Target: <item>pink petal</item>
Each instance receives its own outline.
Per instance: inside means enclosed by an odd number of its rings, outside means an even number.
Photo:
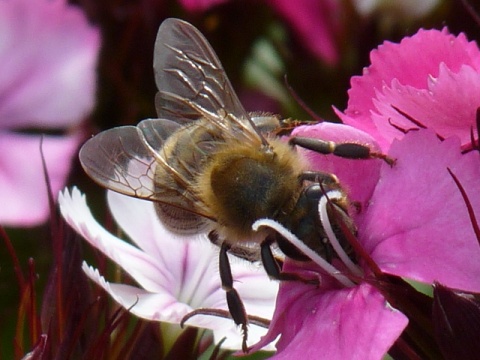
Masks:
[[[309,164],[309,169],[334,174],[339,178],[340,182],[346,191],[351,200],[364,204],[370,198],[379,176],[380,168],[383,161],[378,159],[362,160],[356,160],[341,158],[332,154],[328,155],[321,155],[312,151],[303,150],[299,147],[301,154],[305,156]],[[344,142],[351,142],[363,144],[370,147],[373,151],[379,151],[378,146],[371,136],[357,129],[346,125],[326,122],[311,126],[303,126],[296,129],[291,136],[297,136],[313,138],[341,143]]]
[[[282,282],[277,301],[276,311],[268,333],[257,346],[261,346],[281,335],[277,345],[278,352],[272,359],[381,359],[401,333],[406,326],[408,321],[403,314],[389,307],[383,297],[371,285],[364,284],[351,288],[337,289],[324,287],[320,288],[298,282]]]
[[[44,176],[40,152],[41,136],[27,135],[0,132],[0,197],[5,205],[0,208],[0,223],[7,226],[31,226],[40,224],[48,218],[50,211],[48,202],[47,187]],[[54,198],[56,198],[58,192],[65,184],[70,168],[71,161],[76,152],[81,139],[79,133],[74,135],[62,137],[44,136],[42,148],[46,163],[50,182]]]
[[[338,51],[337,40],[340,36],[342,14],[340,2],[333,0],[303,0],[299,1],[279,0],[270,0],[271,6],[279,12],[291,25],[293,29],[307,48],[310,48],[313,53],[326,62],[330,64],[334,64],[338,62]]]
[[[352,77],[348,106],[344,113],[337,112],[343,121],[373,135],[380,143],[382,149],[386,150],[394,137],[399,138],[403,135],[389,124],[389,119],[394,123],[402,117],[390,106],[394,105],[426,126],[433,128],[444,137],[456,134],[461,136],[462,144],[465,144],[466,136],[474,122],[475,118],[471,116],[475,112],[478,105],[475,101],[478,97],[478,80],[480,69],[480,51],[475,42],[468,42],[463,33],[456,37],[448,33],[447,29],[440,30],[420,30],[414,36],[405,38],[398,44],[387,42],[371,52],[371,65],[364,69],[363,76]],[[446,125],[448,118],[450,123],[458,123],[452,132],[452,125]],[[423,94],[420,98],[414,97],[418,94]],[[402,120],[400,124],[405,124],[407,120]],[[410,123],[407,129],[415,126]],[[441,111],[448,108],[448,113]],[[435,115],[444,114],[439,118]],[[423,54],[417,57],[419,51]]]
[[[383,271],[389,273],[427,283],[440,282],[450,287],[471,291],[480,291],[480,248],[472,227],[464,200],[448,171],[447,166],[456,175],[465,189],[478,218],[480,214],[480,178],[479,155],[476,151],[461,155],[458,138],[450,138],[442,142],[429,130],[408,133],[402,141],[395,141],[392,145],[390,155],[398,159],[395,167],[383,166],[379,182],[371,199],[370,205],[359,217],[358,223],[360,240]]]
[[[3,127],[58,127],[76,124],[86,116],[93,108],[95,97],[96,65],[100,42],[99,31],[88,24],[85,16],[79,8],[69,5],[63,0],[8,0],[0,2],[0,62],[2,66],[0,73],[0,119]]]
[[[442,31],[420,29],[414,36],[404,38],[398,45],[387,41],[377,49],[372,51],[370,55],[371,65],[364,69],[362,76],[354,76],[351,81],[351,88],[348,92],[349,96],[348,109],[344,112],[350,116],[368,116],[370,110],[374,109],[373,99],[375,98],[375,92],[383,87],[385,83],[389,84],[394,78],[404,85],[408,85],[420,89],[424,89],[428,87],[429,76],[438,77],[440,64],[442,63],[453,72],[459,72],[462,65],[467,65],[480,72],[480,52],[475,42],[468,42],[463,33],[456,37],[448,33],[445,27]],[[418,56],[421,51],[422,57]]]
[[[417,128],[417,126],[397,112],[392,106],[396,107],[426,127],[432,129],[439,135],[444,138],[454,135],[459,137],[463,147],[470,147],[471,141],[471,129],[475,127],[476,110],[479,106],[478,100],[480,96],[480,73],[467,66],[463,66],[458,73],[453,73],[442,64],[438,78],[430,78],[428,89],[417,89],[399,84],[397,80],[393,80],[390,88],[384,87],[382,93],[377,95],[378,100],[374,100],[378,111],[371,116],[382,137],[391,143],[394,138],[401,138],[404,134],[392,127],[389,122],[405,129]]]

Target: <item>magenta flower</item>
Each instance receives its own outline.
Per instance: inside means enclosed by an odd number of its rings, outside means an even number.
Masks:
[[[458,36],[450,35],[447,29],[440,30],[419,30],[417,34],[403,39],[398,45],[388,41],[370,53],[371,65],[364,69],[363,75],[352,77],[348,106],[344,113],[337,111],[343,122],[365,131],[373,136],[379,143],[383,151],[387,151],[394,139],[401,139],[406,131],[423,127],[432,128],[442,139],[452,135],[459,136],[463,150],[471,147],[470,133],[475,126],[475,115],[480,103],[480,50],[475,42],[468,42],[464,34]]]
[[[83,269],[88,276],[105,290],[116,302],[135,315],[148,320],[179,324],[183,317],[194,309],[207,308],[227,310],[225,291],[221,288],[220,277],[218,271],[218,248],[209,242],[205,234],[187,237],[181,237],[168,232],[158,219],[152,203],[108,191],[109,207],[116,221],[125,233],[137,246],[132,245],[111,234],[95,221],[86,203],[85,197],[75,187],[71,194],[66,190],[60,194],[59,201],[61,212],[66,221],[91,244],[120,266],[137,282],[138,286],[109,282],[100,275],[99,271],[84,263]],[[261,266],[256,266],[243,260],[231,257],[231,263],[235,286],[243,300],[248,314],[271,319],[279,283],[270,280]],[[213,329],[216,343],[226,337],[222,347],[233,349],[241,349],[242,341],[241,333],[232,320],[211,316],[193,316],[186,324],[199,327]],[[256,342],[267,330],[250,324],[248,334],[250,343]]]
[[[358,241],[382,272],[431,285],[435,282],[467,292],[480,292],[480,249],[464,199],[449,170],[457,178],[477,216],[480,212],[479,153],[475,152],[461,153],[471,147],[470,133],[475,126],[475,116],[478,106],[480,53],[476,44],[467,42],[464,36],[455,37],[444,31],[422,31],[398,44],[386,43],[371,54],[372,64],[361,76],[353,78],[348,107],[344,114],[338,113],[344,121],[371,134],[389,156],[398,160],[393,168],[379,160],[357,161],[328,157],[306,152],[313,168],[335,173],[344,185],[351,200],[361,204],[361,212],[351,212],[358,229]],[[269,333],[257,346],[261,346],[280,335],[277,358],[290,358],[300,355],[342,359],[357,358],[380,359],[400,335],[407,322],[406,317],[390,308],[372,277],[372,272],[363,258],[358,265],[345,262],[336,264],[338,271],[327,267],[319,259],[314,259],[318,268],[302,266],[288,261],[285,270],[312,276],[312,271],[318,273],[322,281],[320,288],[295,283],[281,284],[276,310]],[[298,130],[295,134],[342,142],[356,140],[372,145],[372,141],[359,131],[344,125],[323,124]],[[277,226],[264,221],[258,225]],[[424,127],[431,130],[407,131]]]
[[[70,162],[82,137],[79,130],[74,130],[93,108],[95,92],[95,71],[100,39],[98,30],[90,26],[81,10],[69,5],[63,0],[5,0],[0,2],[0,92],[0,147],[1,151],[0,166],[0,196],[6,205],[0,210],[0,224],[12,226],[31,226],[44,221],[48,215],[47,190],[42,169],[40,151],[41,136],[27,134],[28,130],[35,129],[41,132],[56,131],[66,131],[66,136],[44,135],[42,147],[54,195],[63,187],[70,168]]]
[[[329,64],[336,64],[339,59],[339,55],[338,42],[341,36],[343,16],[342,11],[344,10],[340,0],[301,0],[297,1],[279,0],[265,0],[266,3],[288,22],[304,46],[317,56]],[[180,0],[180,2],[188,11],[204,11],[214,6],[229,1],[227,0]]]
[[[352,209],[351,214],[358,228],[358,241],[383,272],[429,284],[437,281],[450,287],[476,292],[480,291],[480,250],[465,203],[458,188],[447,169],[452,171],[465,189],[474,208],[480,214],[480,159],[477,151],[462,155],[459,139],[453,137],[441,142],[430,129],[407,133],[402,140],[393,142],[388,155],[398,160],[393,168],[380,160],[350,160],[304,152],[313,169],[335,173],[345,188],[351,201],[359,202],[361,210]],[[391,307],[375,284],[372,273],[362,259],[358,264],[341,261],[334,263],[335,269],[310,254],[314,262],[309,264],[300,264],[286,260],[284,271],[298,273],[310,279],[315,274],[320,277],[320,287],[296,282],[281,283],[274,317],[268,333],[255,348],[263,346],[279,336],[276,359],[304,358],[331,359],[381,359],[401,334],[408,322],[406,316]],[[374,140],[360,131],[345,125],[326,123],[297,129],[295,135],[345,142],[355,139],[376,149]],[[255,226],[269,226],[281,231],[295,243],[294,235],[268,220],[261,220]]]
[[[332,65],[337,63],[339,59],[339,48],[338,44],[343,28],[344,9],[340,1],[336,0],[303,0],[299,1],[279,0],[268,0],[271,5],[292,27],[295,32],[306,48],[310,49],[313,53],[327,63]]]

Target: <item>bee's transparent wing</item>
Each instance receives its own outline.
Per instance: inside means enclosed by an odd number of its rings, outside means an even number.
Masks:
[[[166,118],[184,124],[201,118],[205,118],[217,126],[225,136],[232,136],[258,142],[263,139],[256,129],[240,102],[230,83],[220,62],[207,40],[195,27],[188,23],[177,19],[167,19],[162,24],[159,29],[155,45],[154,62],[155,79],[159,91],[155,99],[158,116]]]
[[[155,201],[157,214],[168,228],[172,231],[183,234],[193,234],[205,229],[211,216],[196,211],[195,204],[198,200],[190,190],[189,180],[193,175],[187,172],[179,172],[176,168],[176,160],[164,155],[165,142],[181,125],[172,121],[164,119],[148,119],[143,121],[137,126],[126,126],[110,129],[100,133],[86,142],[82,147],[79,155],[81,164],[88,175],[102,186],[114,191],[130,196],[147,200]]]
[[[155,144],[159,150],[161,145],[180,125],[168,120],[150,119],[143,121],[144,129],[134,126],[124,126],[110,129],[102,132],[87,141],[82,147],[79,154],[80,161],[86,173],[99,184],[114,191],[127,195],[153,201],[163,201],[154,184],[155,168],[158,164],[160,156],[151,145]]]
[[[137,128],[141,131],[141,136],[153,153],[157,153],[163,146],[165,142],[170,136],[172,134],[182,126],[175,122],[169,120],[163,119],[146,119],[138,123]]]

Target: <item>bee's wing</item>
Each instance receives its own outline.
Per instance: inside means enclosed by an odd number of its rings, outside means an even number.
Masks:
[[[158,116],[184,124],[201,118],[205,118],[217,127],[225,137],[231,136],[238,139],[266,143],[240,102],[230,83],[220,62],[207,40],[195,27],[188,23],[177,19],[167,19],[162,24],[159,29],[155,45],[154,62],[155,80],[159,90],[155,99]]]
[[[142,121],[144,127],[124,126],[110,129],[102,132],[87,141],[82,147],[79,154],[80,161],[86,173],[99,184],[107,188],[126,195],[153,201],[163,201],[157,190],[159,184],[155,185],[154,181],[155,175],[155,168],[161,161],[165,161],[157,151],[152,145],[158,146],[156,149],[160,149],[162,144],[180,125],[172,121],[160,119],[150,119]]]

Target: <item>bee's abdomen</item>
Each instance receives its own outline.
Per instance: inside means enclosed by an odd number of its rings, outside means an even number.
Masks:
[[[158,202],[155,205],[156,214],[167,229],[172,232],[181,235],[194,235],[205,231],[208,226],[208,220],[200,216],[193,213],[174,206]]]

